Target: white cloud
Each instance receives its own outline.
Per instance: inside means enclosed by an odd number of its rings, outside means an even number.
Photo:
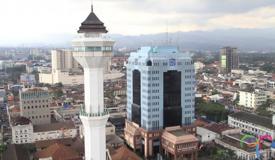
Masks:
[[[95,12],[105,24],[110,33],[115,33],[131,35],[157,33],[166,31],[167,21],[169,25],[169,31],[185,31],[204,30],[224,28],[267,28],[275,26],[275,4],[274,0],[251,0],[247,1],[243,0],[94,0]],[[0,3],[0,18],[1,22],[0,39],[0,44],[3,42],[18,42],[22,43],[31,41],[33,42],[38,41],[41,37],[56,34],[75,34],[81,22],[85,19],[89,12],[91,0],[2,0]]]
[[[242,14],[230,14],[210,19],[208,22],[208,26],[214,28],[233,28],[231,27],[238,28],[268,28],[275,27],[275,7],[263,7],[265,8],[261,8]]]

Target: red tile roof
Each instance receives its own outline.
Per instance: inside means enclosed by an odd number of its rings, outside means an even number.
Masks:
[[[76,151],[69,147],[65,146],[64,145],[59,143],[56,143],[52,145],[43,150],[36,152],[35,155],[36,158],[43,158],[52,157],[53,160],[82,160],[82,157],[78,155],[78,153]]]
[[[199,127],[205,126],[209,124],[208,122],[200,118],[199,118],[195,120],[194,125],[197,126],[201,126]]]
[[[214,123],[210,124],[206,126],[203,127],[205,128],[216,133],[219,133],[220,134],[224,131],[231,129],[234,129],[230,127],[226,124],[223,124]]]
[[[111,154],[112,160],[141,160],[141,158],[139,157],[132,151],[125,146],[123,146],[119,148],[118,149],[113,151]]]

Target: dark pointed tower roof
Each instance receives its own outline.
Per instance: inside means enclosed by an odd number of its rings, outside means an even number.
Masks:
[[[79,28],[78,33],[97,32],[95,33],[107,33],[108,31],[107,32],[105,25],[104,27],[104,23],[100,21],[98,17],[97,17],[93,11],[93,6],[92,4],[91,11],[91,12],[84,22],[82,22],[80,27]]]

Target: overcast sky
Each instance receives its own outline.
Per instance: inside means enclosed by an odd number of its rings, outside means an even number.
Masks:
[[[240,28],[270,28],[275,27],[275,0],[94,0],[94,10],[97,15],[105,24],[110,33],[115,34],[133,35],[158,33],[167,31],[167,25],[169,32],[180,31],[210,30],[217,29]],[[90,11],[91,0],[0,0],[0,43],[10,42],[14,41],[23,43],[25,41],[34,41],[40,37],[61,34],[75,34],[81,22],[86,18]]]

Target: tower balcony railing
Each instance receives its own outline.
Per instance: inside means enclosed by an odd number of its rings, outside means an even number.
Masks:
[[[80,116],[91,117],[99,117],[109,115],[109,113],[108,109],[104,109],[104,111],[103,112],[93,113],[87,113],[85,110],[85,108],[83,104],[80,109]]]

